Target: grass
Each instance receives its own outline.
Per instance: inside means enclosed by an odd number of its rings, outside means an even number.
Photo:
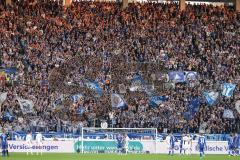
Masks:
[[[199,155],[184,156],[176,155],[172,156],[155,154],[132,154],[126,155],[106,154],[65,154],[61,153],[57,154],[51,154],[35,155],[27,155],[23,153],[12,153],[11,152],[10,157],[3,158],[1,157],[0,159],[13,160],[200,160]],[[227,155],[206,155],[203,160],[240,160],[240,157],[230,157]]]

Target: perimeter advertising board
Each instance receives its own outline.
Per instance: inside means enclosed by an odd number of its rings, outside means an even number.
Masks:
[[[134,140],[129,142],[129,151],[137,153],[142,152],[158,153],[167,154],[168,152],[166,142],[157,142],[149,140],[141,141]],[[43,146],[43,152],[56,153],[73,153],[77,151],[77,150],[81,151],[81,147],[82,145],[81,141],[44,141]],[[113,140],[85,140],[83,143],[85,153],[86,152],[92,152],[111,153],[116,152],[117,148],[117,142]],[[205,153],[208,154],[227,154],[228,152],[227,146],[227,142],[225,141],[207,141],[207,145]],[[9,141],[9,151],[12,152],[26,152],[28,148],[25,141]],[[199,154],[198,150],[197,143],[195,140],[192,145],[192,154]],[[175,146],[175,153],[178,154],[180,150],[178,141]],[[36,144],[37,143],[33,143],[33,152],[35,152],[40,149],[39,148]]]

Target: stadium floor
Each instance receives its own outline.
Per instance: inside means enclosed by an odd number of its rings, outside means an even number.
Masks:
[[[166,155],[142,154],[119,155],[113,154],[86,154],[82,155],[80,154],[64,154],[60,153],[58,154],[51,154],[35,155],[28,155],[21,153],[12,153],[9,157],[3,158],[1,157],[0,159],[13,160],[198,160],[200,159],[198,155],[184,156],[177,155],[171,156]],[[238,157],[230,157],[226,155],[205,155],[207,156],[203,159],[206,160],[238,160],[240,159],[239,155]]]

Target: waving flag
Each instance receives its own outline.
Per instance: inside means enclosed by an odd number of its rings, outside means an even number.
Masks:
[[[70,97],[72,102],[78,102],[78,100],[83,100],[84,98],[83,94],[79,94],[81,93],[73,95]]]
[[[17,72],[17,68],[13,67],[9,68],[5,68],[1,70],[4,70],[5,73],[10,74],[16,74]]]
[[[155,96],[151,97],[150,102],[150,106],[153,107],[157,107],[158,106],[169,99],[169,97],[164,95],[165,96]]]
[[[126,86],[123,84],[119,84],[119,93],[121,94],[125,94],[126,92]]]
[[[33,111],[33,105],[34,107],[33,101],[30,100],[17,98],[18,101],[21,109],[23,113],[23,114],[32,113]]]
[[[194,114],[198,112],[199,111],[200,101],[198,97],[192,99],[191,100],[188,104],[188,110],[192,113]]]
[[[154,94],[155,89],[153,84],[148,84],[150,85],[145,85],[145,93],[149,96],[153,96]]]
[[[189,120],[193,119],[193,117],[194,117],[190,111],[186,111],[188,112],[184,112],[183,115],[184,119]]]
[[[111,95],[111,104],[113,108],[125,108],[126,106],[126,104],[123,98],[118,94],[115,94],[115,93]]]
[[[185,77],[184,72],[180,71],[170,71],[169,73],[168,71],[169,80],[177,83],[180,82],[184,82],[185,81]]]
[[[225,109],[223,114],[223,118],[235,119],[233,118],[235,118],[232,110],[228,109]]]
[[[206,100],[209,105],[213,105],[216,101],[219,95],[219,93],[217,92],[212,91],[210,92],[204,92],[203,94]]]
[[[239,114],[240,114],[240,100],[238,100],[237,102],[236,100],[235,107]]]
[[[199,110],[200,104],[200,99],[198,97],[194,97],[196,98],[193,98],[189,101],[187,105],[188,105],[187,110],[183,115],[186,120],[191,120],[196,114]]]
[[[103,90],[101,89],[99,84],[97,83],[99,82],[92,81],[88,81],[86,82],[85,83],[86,87],[96,92],[98,97],[101,97],[103,94]]]
[[[62,105],[64,100],[64,96],[62,95],[60,95],[53,103],[53,105],[54,109],[55,109]]]
[[[132,79],[131,82],[131,87],[129,88],[131,92],[132,91],[143,91],[144,89],[145,84],[143,79],[141,75],[139,73],[135,73],[137,74],[134,74]]]
[[[204,122],[200,124],[199,129],[199,133],[205,133],[207,126],[207,124],[208,123]]]
[[[80,115],[84,114],[85,110],[84,107],[80,106],[77,110],[77,113],[76,114]]]
[[[7,121],[11,123],[12,122],[14,121],[15,117],[11,114],[9,113],[11,112],[5,112],[3,115],[3,121]]]
[[[0,93],[0,104],[1,104],[6,100],[8,92],[3,92],[5,93]]]
[[[224,82],[223,87],[222,95],[227,97],[231,97],[233,94],[233,92],[236,86],[236,84],[226,83],[225,84]]]

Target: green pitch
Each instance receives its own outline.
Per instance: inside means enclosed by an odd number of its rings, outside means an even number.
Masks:
[[[171,156],[166,155],[142,154],[132,154],[126,155],[106,154],[83,154],[85,155],[77,154],[60,154],[62,153],[56,154],[51,154],[35,155],[28,155],[20,153],[12,153],[9,157],[3,158],[1,157],[0,159],[13,160],[198,160],[200,159],[198,155],[184,156],[177,155]],[[204,159],[205,160],[240,160],[240,157],[230,157],[226,155],[206,155]]]

